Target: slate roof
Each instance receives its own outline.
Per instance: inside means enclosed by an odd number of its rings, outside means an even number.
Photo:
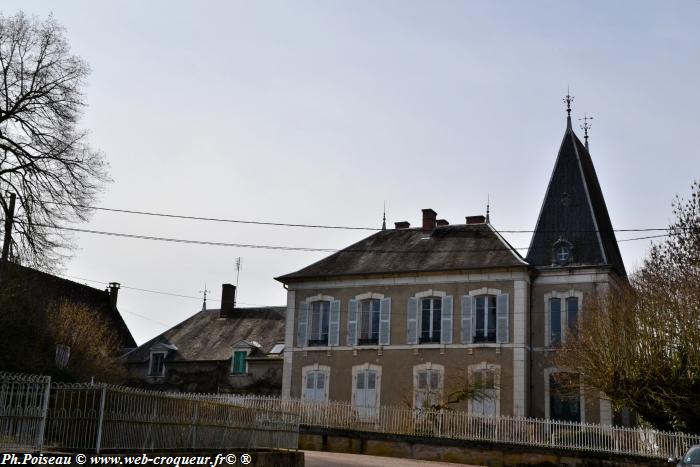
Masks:
[[[266,354],[277,342],[284,339],[285,313],[286,307],[259,307],[257,308],[236,308],[232,313],[232,317],[220,318],[220,310],[216,309],[202,310],[184,321],[142,345],[125,356],[126,363],[137,363],[149,361],[151,349],[159,344],[171,345],[176,348],[168,354],[167,361],[211,361],[230,360],[233,346],[241,341],[258,341]]]
[[[117,308],[113,307],[110,300],[109,291],[98,289],[31,268],[10,262],[4,262],[7,283],[2,286],[19,286],[18,292],[32,298],[30,302],[45,310],[54,301],[63,299],[74,302],[85,304],[98,313],[109,323],[111,327],[118,335],[122,348],[136,348],[136,343]]]
[[[542,206],[527,256],[527,261],[537,267],[552,266],[552,249],[555,242],[561,237],[573,244],[573,258],[572,265],[609,265],[622,276],[627,276],[602,192],[589,151],[576,135],[569,124],[565,132]]]
[[[420,228],[387,230],[380,231],[299,271],[277,277],[276,280],[284,283],[301,279],[335,276],[463,270],[470,269],[521,267],[528,265],[520,255],[487,223],[480,224],[461,224],[436,227],[432,232],[424,232]]]

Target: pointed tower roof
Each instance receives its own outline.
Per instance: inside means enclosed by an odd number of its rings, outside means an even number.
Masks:
[[[542,206],[527,256],[527,261],[535,267],[558,266],[594,266],[605,265],[610,266],[624,277],[626,273],[613,228],[589,151],[576,135],[571,126],[570,117],[567,117],[567,126]],[[555,248],[558,244],[568,246],[570,253],[570,258],[564,262],[555,257]]]

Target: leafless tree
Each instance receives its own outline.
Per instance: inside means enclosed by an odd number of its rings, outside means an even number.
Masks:
[[[83,89],[89,68],[85,61],[71,53],[63,28],[51,17],[43,21],[19,13],[10,17],[0,16],[0,193],[3,219],[9,214],[5,191],[16,192],[17,198],[12,245],[14,258],[20,262],[48,269],[54,268],[71,252],[71,236],[59,228],[69,223],[87,220],[90,206],[108,179],[107,166],[103,154],[90,148],[87,142],[87,132],[77,127],[85,104]]]
[[[675,220],[670,227],[668,237],[662,242],[653,246],[642,267],[631,277],[629,286],[624,286],[594,300],[584,310],[576,333],[569,335],[563,348],[557,355],[558,365],[579,372],[586,386],[605,392],[618,407],[626,406],[632,408],[645,420],[660,429],[671,429],[700,433],[700,182],[693,183],[691,199],[686,200],[676,198],[674,205]]]

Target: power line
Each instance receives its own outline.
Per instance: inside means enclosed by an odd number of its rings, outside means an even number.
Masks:
[[[521,247],[501,248],[479,249],[419,250],[393,250],[371,249],[358,249],[346,248],[341,250],[307,247],[293,247],[251,244],[242,244],[196,240],[180,239],[164,237],[119,233],[59,226],[48,226],[41,224],[32,224],[38,226],[52,227],[57,229],[117,237],[148,240],[202,245],[232,247],[290,251],[324,252],[333,253],[340,251],[349,252],[384,253],[409,253],[418,254],[430,252],[434,253],[467,252],[471,253],[520,250],[528,250],[530,247]],[[658,238],[669,236],[669,234],[661,234],[659,235],[647,236],[623,239],[617,240],[617,243]]]

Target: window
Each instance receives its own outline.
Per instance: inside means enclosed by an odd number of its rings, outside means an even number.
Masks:
[[[302,396],[304,400],[321,401],[326,401],[328,398],[328,383],[330,371],[328,367],[321,367],[317,365],[303,369],[303,391]]]
[[[330,306],[330,301],[317,301],[310,304],[309,317],[309,329],[308,346],[323,346],[328,345]]]
[[[443,367],[440,365],[435,365],[428,363],[414,367],[414,408],[421,409],[429,409],[441,403],[442,399],[443,373]]]
[[[353,405],[356,409],[358,417],[362,419],[374,418],[378,416],[379,398],[381,371],[381,367],[374,365],[365,364],[353,367]]]
[[[497,306],[496,296],[485,295],[483,296],[477,296],[475,302],[475,327],[474,342],[496,342],[496,328]]]
[[[380,306],[380,299],[369,299],[360,302],[359,319],[359,332],[358,345],[378,344],[379,340]]]
[[[581,403],[579,378],[577,374],[565,372],[554,372],[549,375],[549,419],[576,422],[581,422]]]
[[[497,416],[498,412],[497,408],[498,402],[498,391],[496,379],[496,371],[492,369],[481,369],[472,373],[472,381],[476,390],[475,396],[471,402],[471,412],[473,415],[488,416]]]
[[[164,361],[166,353],[164,352],[154,352],[150,354],[149,375],[156,376],[162,376],[164,373]]]
[[[441,318],[442,298],[432,297],[430,298],[425,298],[421,300],[421,330],[419,343],[437,343],[441,342]]]
[[[247,374],[247,364],[246,360],[247,356],[247,351],[234,351],[232,361],[231,374]]]
[[[551,298],[549,302],[550,336],[550,340],[549,342],[551,346],[555,346],[561,344],[561,298]]]
[[[570,333],[575,335],[577,330],[579,307],[579,303],[578,297],[569,297],[566,299],[567,311],[567,326]]]

